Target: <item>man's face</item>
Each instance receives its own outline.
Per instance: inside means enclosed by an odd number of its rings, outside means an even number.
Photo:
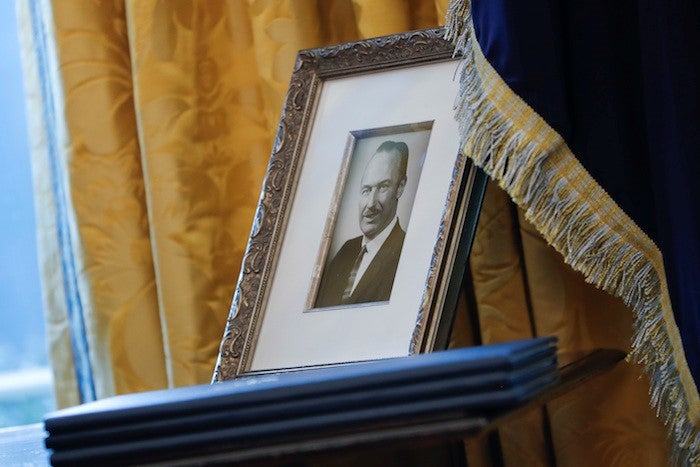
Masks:
[[[399,167],[400,156],[395,151],[387,152],[382,151],[375,154],[370,161],[365,170],[361,183],[361,190],[359,202],[360,226],[363,233],[368,239],[372,239],[386,227],[396,216],[397,202],[402,194],[406,181],[405,177],[401,175]]]

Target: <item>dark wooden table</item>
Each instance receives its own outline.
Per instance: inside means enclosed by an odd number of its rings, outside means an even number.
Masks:
[[[560,379],[554,386],[546,390],[524,405],[504,412],[485,415],[458,412],[431,417],[427,416],[381,424],[375,424],[349,430],[340,429],[307,437],[302,433],[291,439],[261,440],[258,445],[236,451],[202,455],[188,452],[174,453],[173,458],[163,462],[162,465],[242,465],[306,465],[304,460],[339,455],[344,451],[362,449],[392,449],[413,448],[418,445],[427,447],[448,441],[456,441],[475,436],[481,436],[528,411],[541,407],[549,401],[579,386],[589,379],[602,373],[624,358],[625,353],[617,350],[597,350],[577,359],[560,357],[560,361],[573,360],[560,368]],[[49,465],[49,452],[43,446],[45,434],[42,423],[14,428],[0,429],[0,466],[40,466]]]

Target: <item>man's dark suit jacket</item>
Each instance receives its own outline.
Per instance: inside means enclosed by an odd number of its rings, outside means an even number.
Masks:
[[[343,294],[351,271],[362,246],[362,236],[347,241],[328,265],[323,274],[315,306],[322,307],[361,303],[385,301],[389,300],[402,247],[404,241],[405,233],[397,222],[371,262],[349,298],[344,301]]]

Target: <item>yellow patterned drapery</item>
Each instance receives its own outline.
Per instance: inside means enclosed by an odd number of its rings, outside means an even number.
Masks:
[[[58,405],[76,405],[91,387],[95,397],[210,382],[237,275],[297,49],[433,26],[443,22],[448,0],[109,0],[19,0],[28,94],[45,305]],[[568,269],[525,222],[521,224],[501,194],[491,186],[472,259],[477,305],[484,343],[537,335],[558,334],[565,350],[580,350],[600,346],[628,347],[630,330],[625,306],[585,284],[580,276]],[[554,404],[549,410],[557,459],[563,465],[589,465],[594,459],[634,460],[652,445],[663,459],[663,434],[649,409],[637,368],[627,365],[599,381],[600,390],[613,394],[609,406],[598,407],[594,393]],[[542,419],[532,419],[522,428],[500,433],[509,465],[545,457]],[[584,427],[580,422],[593,406],[595,415]],[[78,381],[76,374],[90,374],[90,382]],[[519,231],[522,247],[511,237]],[[69,314],[82,322],[77,328]]]
[[[210,381],[227,313],[295,57],[299,49],[431,26],[444,16],[447,1],[352,1],[140,0],[136,1],[46,0],[19,0],[19,5],[29,99],[46,310],[60,406],[78,403],[79,399],[71,348],[76,348],[67,309],[78,306],[96,397]]]

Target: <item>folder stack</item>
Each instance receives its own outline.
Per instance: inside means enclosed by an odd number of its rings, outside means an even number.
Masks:
[[[45,417],[46,445],[51,451],[52,465],[118,465],[153,463],[220,456],[246,449],[270,446],[280,442],[299,442],[332,433],[359,432],[367,427],[450,414],[493,415],[524,403],[558,380],[555,338],[538,338],[501,344],[465,348],[418,355],[320,368],[245,376],[228,382],[119,396],[52,413]]]

